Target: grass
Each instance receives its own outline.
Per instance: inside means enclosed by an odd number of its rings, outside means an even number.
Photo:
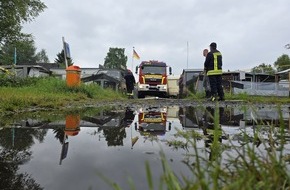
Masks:
[[[178,176],[171,168],[164,152],[160,151],[161,164],[163,169],[163,173],[160,177],[159,184],[153,184],[152,170],[148,162],[145,163],[145,168],[147,179],[148,189],[189,190],[207,190],[211,189],[216,190],[247,190],[251,189],[260,190],[268,190],[277,189],[282,190],[290,189],[290,182],[289,163],[286,161],[289,160],[289,155],[287,155],[285,146],[286,142],[285,135],[286,127],[283,120],[281,111],[279,114],[281,123],[278,129],[273,126],[269,123],[256,123],[257,127],[254,131],[253,136],[254,141],[249,141],[248,134],[242,131],[240,134],[247,143],[238,145],[230,139],[228,139],[226,148],[220,140],[221,136],[219,124],[219,110],[217,104],[212,120],[215,127],[212,136],[207,135],[202,137],[198,134],[191,131],[187,132],[182,131],[178,131],[177,137],[183,137],[184,141],[180,141],[174,140],[169,144],[175,148],[179,147],[188,149],[191,156],[185,163],[192,173],[191,177]],[[198,148],[197,143],[202,138],[212,140],[208,147],[211,156],[207,159],[204,155],[206,151],[202,151]],[[263,135],[260,126],[268,126],[268,135]],[[113,189],[122,189],[117,184],[107,180],[108,183],[112,185]],[[132,189],[136,189],[134,185],[130,182]],[[259,140],[259,144],[255,143]]]
[[[88,85],[82,84],[78,87],[71,88],[66,86],[66,82],[62,80],[55,78],[42,78],[38,79],[32,78],[34,79],[27,79],[27,81],[20,80],[15,82],[15,84],[7,82],[5,86],[2,85],[0,88],[0,113],[11,112],[19,110],[33,107],[50,108],[58,108],[69,105],[73,105],[84,102],[91,101],[101,101],[123,99],[124,97],[123,95],[114,91],[110,89],[103,89],[99,86],[95,84],[90,84]]]
[[[279,104],[290,103],[290,98],[288,97],[267,96],[254,96],[246,94],[247,93],[235,94],[225,93],[225,99],[228,100],[238,100],[243,101],[249,103],[275,103]],[[193,94],[192,92],[188,98],[189,99],[199,100],[201,101],[205,99],[205,93],[199,93]]]

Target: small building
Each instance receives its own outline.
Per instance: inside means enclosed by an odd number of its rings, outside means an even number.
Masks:
[[[111,88],[117,91],[120,91],[125,92],[126,90],[126,80],[125,82],[123,71],[116,69],[100,69],[94,74],[84,77],[82,77],[81,81],[85,83],[89,83],[91,82],[99,84],[101,87],[106,88]]]
[[[23,78],[28,77],[41,77],[50,76],[51,74],[51,72],[47,69],[41,66],[37,65],[2,65],[2,67],[6,69],[11,73],[15,73],[17,77]]]
[[[195,93],[198,87],[197,85],[202,85],[198,82],[200,79],[200,75],[203,71],[203,69],[184,69],[180,77],[179,82],[179,95],[180,97],[184,97],[188,96],[190,92]]]
[[[248,88],[254,88],[253,84],[262,84],[258,86],[263,86],[262,83],[266,84],[273,83],[275,82],[275,75],[271,75],[263,73],[256,73],[241,71],[235,71],[231,72],[225,72],[222,74],[223,84],[225,90],[230,92],[232,89],[233,88],[243,89]]]
[[[223,83],[224,89],[232,93],[237,94],[242,93],[246,93],[249,95],[272,96],[286,96],[287,93],[284,87],[278,83],[277,76],[264,73],[257,73],[238,71],[234,71],[236,72],[227,72],[223,73]]]

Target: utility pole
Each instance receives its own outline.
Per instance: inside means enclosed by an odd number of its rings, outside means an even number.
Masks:
[[[188,66],[189,56],[189,44],[187,40],[187,68],[188,70]]]

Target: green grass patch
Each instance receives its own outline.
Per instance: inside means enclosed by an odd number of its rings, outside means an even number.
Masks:
[[[9,111],[16,111],[20,109],[26,109],[30,107],[56,108],[68,105],[72,105],[81,102],[90,101],[111,100],[116,100],[125,98],[121,93],[118,93],[113,90],[109,89],[102,89],[99,85],[95,84],[90,84],[88,85],[82,84],[78,87],[71,88],[66,86],[66,81],[55,78],[50,77],[48,78],[40,78],[26,79],[28,81],[24,81],[25,79],[19,79],[18,85],[4,85],[0,86],[0,114]]]

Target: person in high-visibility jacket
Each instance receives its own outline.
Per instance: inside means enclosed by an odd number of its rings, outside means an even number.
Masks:
[[[211,90],[211,101],[219,100],[220,101],[224,101],[224,94],[222,86],[222,54],[217,49],[217,44],[214,42],[210,44],[210,52],[207,54],[206,59],[204,64],[204,68],[209,78]],[[217,94],[219,97],[219,99],[217,99]]]

